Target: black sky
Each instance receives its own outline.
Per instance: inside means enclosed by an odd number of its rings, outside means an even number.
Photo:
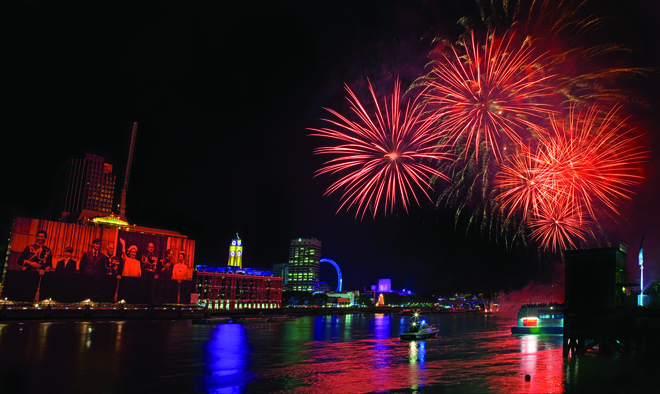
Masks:
[[[345,288],[363,289],[381,278],[392,278],[393,287],[433,292],[465,289],[479,291],[520,288],[530,280],[546,277],[555,259],[517,250],[507,252],[504,246],[467,233],[463,222],[455,228],[453,212],[435,211],[431,204],[385,217],[354,219],[355,211],[335,213],[339,196],[322,197],[332,179],[312,177],[323,161],[311,153],[320,143],[305,128],[320,127],[325,107],[346,111],[343,83],[364,94],[367,76],[379,91],[390,91],[397,75],[405,86],[424,71],[429,36],[440,35],[456,38],[464,29],[455,23],[460,16],[476,13],[475,1],[318,1],[184,3],[137,5],[132,2],[57,4],[44,1],[16,1],[4,6],[2,46],[4,110],[2,124],[2,224],[5,231],[14,216],[49,217],[56,172],[64,160],[86,152],[102,156],[113,165],[119,186],[123,181],[132,121],[139,123],[127,203],[127,218],[140,225],[177,230],[197,241],[196,264],[226,264],[228,243],[237,231],[245,243],[244,266],[269,269],[274,262],[286,262],[290,238],[315,237],[323,242],[323,255],[337,261],[344,274]],[[629,263],[634,264],[641,234],[646,234],[646,274],[660,280],[657,194],[658,148],[654,149],[647,170],[648,181],[640,188],[637,201],[623,214],[631,221],[620,241],[630,243]],[[624,40],[632,41],[640,51],[637,61],[645,67],[658,67],[657,27],[651,18],[659,9],[653,2],[631,1],[619,12],[634,23],[615,25]],[[659,102],[652,96],[659,86],[655,74],[649,74],[639,95],[650,96],[650,108],[640,110],[635,120],[647,131],[649,148],[660,145],[652,115]],[[331,267],[322,268],[327,282],[335,281]]]

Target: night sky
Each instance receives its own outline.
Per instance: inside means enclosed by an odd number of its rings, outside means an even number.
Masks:
[[[460,290],[484,292],[519,289],[531,282],[549,281],[560,258],[518,248],[508,251],[503,243],[490,241],[467,228],[463,219],[454,224],[454,211],[435,208],[431,202],[389,215],[355,219],[355,210],[337,212],[340,195],[322,196],[334,178],[314,175],[325,159],[312,154],[315,148],[327,142],[310,136],[308,128],[324,126],[325,106],[347,114],[344,82],[365,98],[367,76],[379,92],[390,92],[397,75],[405,87],[425,71],[431,36],[455,38],[465,30],[455,22],[463,15],[479,16],[475,1],[323,1],[227,2],[142,6],[92,2],[66,6],[44,1],[14,2],[4,7],[2,48],[4,109],[2,120],[2,186],[0,221],[7,232],[13,216],[50,218],[57,170],[68,159],[86,152],[104,157],[117,174],[116,201],[121,193],[133,120],[139,123],[127,201],[127,217],[132,224],[180,231],[196,241],[196,264],[226,265],[229,242],[238,231],[245,244],[244,266],[263,269],[287,260],[289,239],[310,236],[323,241],[323,256],[335,260],[342,269],[345,289],[362,289],[390,277],[394,288],[436,293]],[[651,158],[645,169],[647,178],[633,204],[622,204],[622,223],[610,243],[628,242],[631,279],[638,278],[636,259],[641,235],[645,235],[645,281],[660,280],[660,212],[656,204],[660,146],[654,113],[659,108],[657,71],[649,71],[634,88],[648,103],[630,110],[635,123],[645,132]],[[621,19],[607,31],[611,38],[634,45],[634,65],[650,69],[660,66],[657,15],[660,9],[653,1],[628,1],[606,10]],[[332,266],[322,267],[322,281],[337,283]]]

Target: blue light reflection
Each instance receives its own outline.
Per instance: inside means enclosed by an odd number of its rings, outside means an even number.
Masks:
[[[253,379],[253,374],[249,370],[249,345],[246,339],[245,331],[243,326],[239,324],[226,324],[224,325],[218,325],[216,330],[212,334],[212,339],[208,341],[206,346],[209,371],[203,378],[203,386],[205,392],[228,394],[241,392],[241,387],[244,386]]]

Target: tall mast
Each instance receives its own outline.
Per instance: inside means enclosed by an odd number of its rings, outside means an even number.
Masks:
[[[133,123],[132,133],[129,151],[123,188],[122,190],[120,208],[120,217],[125,220],[126,202],[126,196],[128,187],[131,168],[132,161],[134,153],[134,148],[137,128],[138,122]]]
[[[643,290],[644,292],[643,271],[643,247],[644,235],[643,235],[641,240],[638,257],[638,261],[640,268],[640,296],[638,302],[639,307],[644,305],[644,297]]]

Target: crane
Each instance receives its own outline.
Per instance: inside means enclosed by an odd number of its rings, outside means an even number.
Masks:
[[[120,217],[125,220],[126,202],[126,197],[131,167],[134,151],[135,141],[138,122],[133,123],[132,133],[129,151],[123,188],[122,190],[120,206]]]

